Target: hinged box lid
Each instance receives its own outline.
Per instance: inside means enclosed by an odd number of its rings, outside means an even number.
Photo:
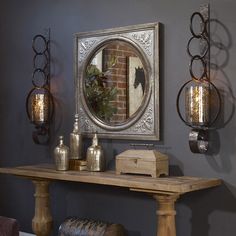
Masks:
[[[133,149],[129,149],[131,150],[127,150],[117,155],[116,158],[119,160],[136,159],[141,159],[144,161],[152,161],[152,162],[168,160],[168,156],[164,154],[159,152],[156,150],[147,150]]]

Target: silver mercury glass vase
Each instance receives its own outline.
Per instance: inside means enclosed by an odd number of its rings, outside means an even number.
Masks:
[[[90,171],[105,171],[105,160],[103,150],[101,146],[99,145],[98,144],[98,140],[97,133],[95,133],[93,138],[92,145],[87,149],[87,153],[86,157],[87,161],[87,170]]]
[[[64,146],[63,140],[63,136],[59,136],[59,144],[55,147],[54,152],[54,159],[56,167],[56,170],[61,171],[65,171],[69,169],[69,149],[65,144]]]

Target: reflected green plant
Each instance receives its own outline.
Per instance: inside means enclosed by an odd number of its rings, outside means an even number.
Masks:
[[[107,76],[110,73],[100,71],[97,67],[96,65],[91,64],[87,66],[86,73],[85,90],[87,101],[89,105],[96,115],[99,118],[104,121],[108,122],[110,121],[112,116],[117,112],[117,108],[110,102],[115,100],[117,93],[118,92],[116,87],[108,85]]]

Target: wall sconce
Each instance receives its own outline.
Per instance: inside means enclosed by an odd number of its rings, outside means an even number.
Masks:
[[[177,98],[177,112],[182,121],[192,129],[189,135],[189,142],[190,150],[194,153],[206,153],[209,147],[209,130],[215,122],[219,116],[221,108],[221,98],[219,90],[216,87],[210,80],[210,47],[209,16],[209,5],[205,5],[201,7],[200,12],[194,12],[191,17],[190,24],[190,29],[192,36],[189,40],[187,46],[187,52],[191,59],[189,68],[190,74],[192,79],[183,84],[178,93]],[[179,104],[181,95],[184,90],[185,96],[185,120],[181,113]],[[194,54],[191,49],[194,43],[198,42],[200,54]],[[199,17],[199,32],[196,33],[196,29],[194,29],[193,22]],[[200,73],[194,72],[194,67],[196,67]],[[218,100],[218,104],[212,102]]]
[[[49,141],[50,122],[52,119],[54,108],[53,98],[50,89],[50,31],[48,28],[46,37],[40,34],[34,36],[32,44],[32,48],[35,54],[33,58],[33,69],[32,81],[33,87],[28,94],[26,101],[26,106],[27,114],[29,119],[35,126],[35,130],[32,134],[33,139],[36,144],[47,144]]]

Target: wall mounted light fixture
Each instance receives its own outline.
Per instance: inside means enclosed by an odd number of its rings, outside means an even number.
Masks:
[[[177,111],[179,116],[184,123],[192,128],[192,129],[189,135],[189,142],[190,148],[193,153],[206,153],[209,147],[209,130],[218,118],[221,110],[221,98],[220,93],[216,86],[210,81],[210,36],[209,27],[210,23],[209,16],[209,5],[205,5],[201,7],[200,12],[194,12],[191,17],[190,24],[190,30],[192,35],[187,44],[187,52],[191,59],[189,67],[191,78],[192,79],[183,84],[178,93],[177,98]],[[185,94],[185,119],[180,110],[180,98],[183,91]],[[196,43],[199,48],[199,53],[194,54],[193,51],[196,51]],[[198,28],[193,24],[197,22],[198,24]]]
[[[50,135],[50,122],[52,119],[54,108],[53,98],[50,89],[50,30],[48,29],[45,35],[38,34],[34,36],[32,44],[32,48],[34,52],[33,63],[33,68],[32,81],[33,87],[28,94],[26,101],[26,106],[27,114],[29,119],[35,126],[35,130],[32,134],[33,139],[36,144],[47,144],[49,140]]]

